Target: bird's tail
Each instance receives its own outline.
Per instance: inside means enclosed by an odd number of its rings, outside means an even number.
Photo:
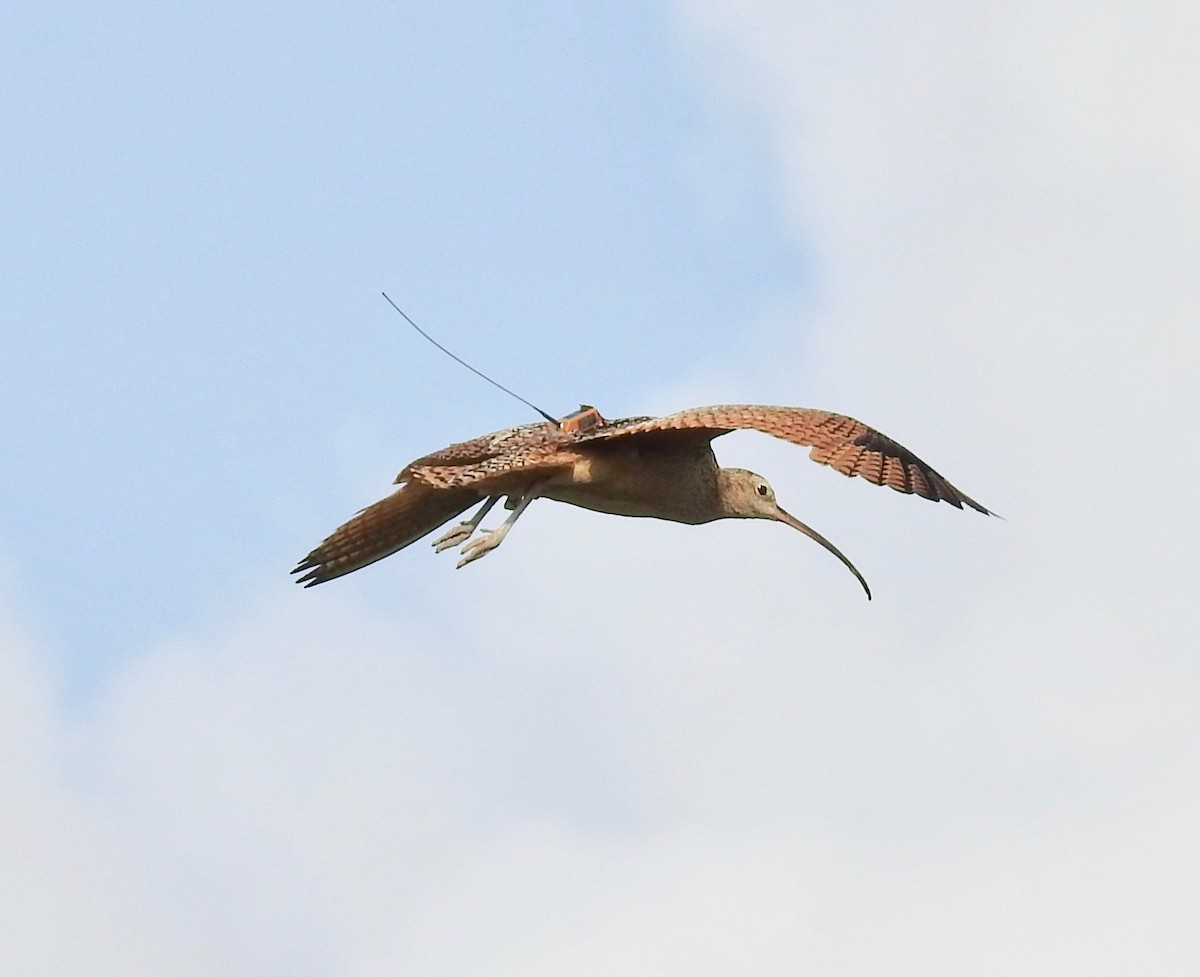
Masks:
[[[388,497],[362,510],[328,537],[299,563],[292,573],[307,572],[296,581],[309,587],[338,577],[373,563],[409,545],[463,512],[481,499],[479,493],[469,489],[433,489],[420,483],[410,482]]]

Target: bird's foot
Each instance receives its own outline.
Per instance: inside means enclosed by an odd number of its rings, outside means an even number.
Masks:
[[[498,546],[506,534],[500,529],[485,531],[475,538],[464,545],[461,551],[462,555],[455,568],[461,568],[485,555]]]
[[[434,552],[441,552],[446,549],[456,546],[470,538],[477,526],[476,522],[466,521],[453,527],[433,542]]]

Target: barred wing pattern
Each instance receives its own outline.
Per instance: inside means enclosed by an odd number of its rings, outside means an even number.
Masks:
[[[296,580],[308,587],[339,577],[377,561],[423,537],[478,502],[480,497],[476,491],[468,489],[437,490],[418,483],[409,483],[386,498],[362,510],[327,538],[304,558],[291,573],[308,572]]]
[[[449,446],[410,462],[396,477],[396,482],[412,482],[443,489],[474,485],[495,477],[533,471],[577,440],[577,433],[563,431],[547,422],[513,427]]]
[[[569,443],[573,438],[572,434],[564,432],[547,422],[539,422],[509,428],[450,445],[410,462],[396,477],[396,484],[405,481],[420,469],[434,467],[469,467],[497,457],[506,456],[516,449],[533,448],[556,444]]]
[[[751,405],[723,405],[692,409],[658,418],[640,418],[618,421],[578,437],[581,442],[689,431],[712,438],[740,429],[752,429],[803,446],[810,446],[810,458],[849,477],[859,476],[876,485],[885,485],[897,491],[936,501],[944,501],[960,509],[965,505],[989,516],[991,512],[949,483],[943,476],[903,446],[874,429],[848,416],[814,409]]]

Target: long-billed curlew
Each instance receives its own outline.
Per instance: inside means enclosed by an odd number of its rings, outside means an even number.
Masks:
[[[463,543],[459,568],[495,549],[532,500],[547,498],[606,513],[700,524],[724,518],[753,518],[780,521],[814,539],[846,565],[871,597],[866,581],[849,560],[826,539],[779,507],[769,482],[750,470],[719,467],[710,445],[714,438],[738,429],[753,429],[812,449],[809,457],[850,477],[859,476],[876,485],[992,515],[897,442],[851,417],[813,409],[746,405],[701,407],[658,418],[636,417],[608,422],[588,406],[556,423],[545,422],[519,426],[455,444],[411,462],[395,478],[402,488],[358,513],[307,555],[292,573],[307,571],[298,581],[309,587],[357,570],[402,549],[478,503],[484,503],[469,521],[459,523],[433,543],[437,552]],[[483,517],[502,496],[512,513],[499,527],[472,538]]]

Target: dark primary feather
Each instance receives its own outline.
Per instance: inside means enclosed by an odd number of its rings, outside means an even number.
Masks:
[[[711,439],[738,429],[753,429],[799,445],[811,447],[810,458],[850,477],[862,477],[871,483],[936,501],[945,501],[959,509],[964,505],[987,515],[991,512],[949,483],[942,475],[906,448],[880,432],[848,416],[814,409],[751,405],[722,405],[692,409],[663,417],[617,421],[582,436],[581,441],[648,436],[661,437],[668,432],[696,432]]]
[[[463,512],[481,499],[475,490],[439,490],[417,483],[409,483],[386,498],[364,509],[327,538],[301,561],[292,573],[308,572],[297,579],[307,587],[325,582],[373,563],[414,542]]]

